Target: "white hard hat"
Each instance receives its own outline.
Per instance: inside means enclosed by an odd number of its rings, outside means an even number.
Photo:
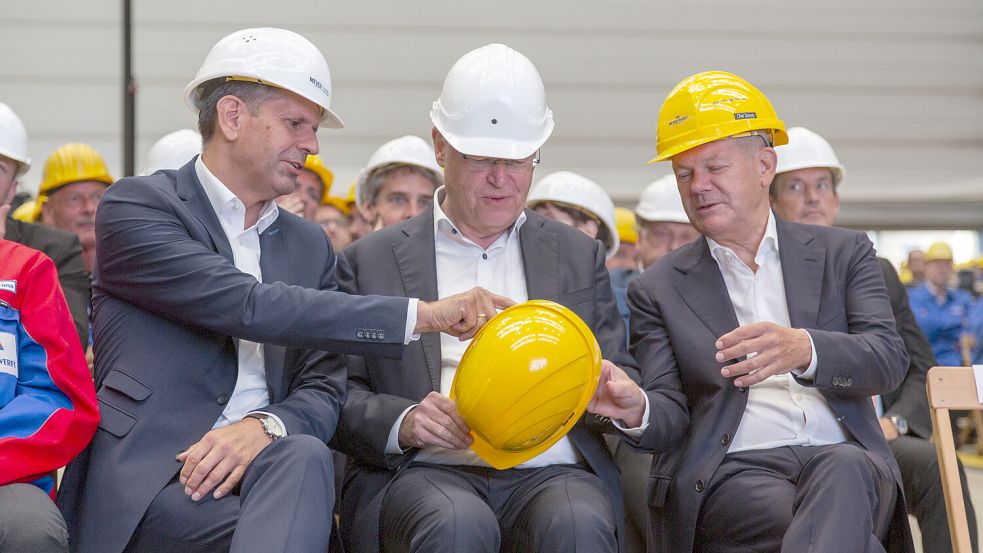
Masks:
[[[275,28],[254,28],[237,31],[221,39],[210,51],[195,78],[185,88],[185,102],[193,111],[198,112],[196,89],[202,84],[213,79],[227,77],[257,82],[288,90],[322,107],[321,125],[330,128],[340,128],[344,126],[340,118],[330,110],[330,104],[332,87],[329,67],[322,53],[308,40],[294,32]]]
[[[619,247],[620,242],[615,221],[615,207],[610,197],[597,183],[578,174],[566,171],[559,171],[545,176],[531,189],[527,199],[527,206],[532,209],[541,204],[548,202],[576,209],[588,213],[600,221],[606,231],[603,236],[607,257],[613,256]]]
[[[649,184],[643,191],[635,210],[637,217],[645,221],[658,222],[691,223],[684,209],[674,174],[669,174]]]
[[[820,135],[804,127],[792,127],[787,130],[789,139],[788,144],[776,147],[777,159],[776,174],[807,168],[828,168],[832,170],[834,186],[838,185],[842,180],[845,169],[838,159],[831,145]]]
[[[142,175],[149,175],[159,170],[177,169],[183,166],[202,151],[202,137],[198,132],[188,129],[180,129],[164,136],[155,143],[149,150]]]
[[[21,176],[29,170],[31,162],[27,149],[27,135],[25,127],[20,119],[12,109],[6,104],[0,102],[0,154],[18,162],[19,166],[17,176]]]
[[[434,125],[454,149],[464,154],[507,159],[524,159],[535,153],[548,139],[554,127],[552,112],[546,104],[543,82],[534,65],[524,55],[502,44],[490,44],[467,53],[454,64],[446,77],[440,97],[434,103],[430,115]]]
[[[367,182],[374,173],[397,166],[409,165],[418,167],[433,172],[437,179],[438,183],[442,182],[443,176],[442,169],[436,161],[434,151],[428,142],[418,136],[406,135],[385,143],[374,152],[361,172],[356,182],[355,189],[355,202],[360,211],[371,199],[372,191],[366,189]]]

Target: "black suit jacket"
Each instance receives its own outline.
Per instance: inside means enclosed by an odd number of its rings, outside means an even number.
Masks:
[[[85,268],[80,242],[75,234],[37,224],[23,222],[9,217],[6,221],[6,239],[16,242],[45,253],[55,264],[60,282],[84,351],[88,343],[88,311],[90,296],[90,278]]]
[[[632,346],[652,408],[648,429],[636,446],[655,452],[650,481],[650,550],[671,552],[691,550],[704,490],[724,457],[745,410],[748,394],[720,375],[721,363],[715,362],[715,339],[737,328],[738,321],[724,281],[704,237],[665,256],[628,286],[632,313]],[[902,340],[895,331],[884,282],[870,242],[862,233],[783,222],[776,218],[779,249],[791,327],[808,329],[815,345],[818,363],[814,381],[799,381],[802,385],[818,387],[846,430],[865,448],[881,456],[895,474],[901,498],[900,472],[882,433],[870,397],[893,390],[903,379],[908,363]],[[889,550],[903,550],[910,542],[903,500],[899,500],[888,540]]]
[[[907,290],[901,282],[892,264],[884,258],[878,258],[881,267],[898,332],[902,338],[909,357],[908,371],[901,385],[894,390],[881,396],[886,416],[901,415],[907,420],[910,434],[928,440],[932,433],[931,417],[927,400],[926,385],[927,372],[936,362],[931,346],[918,325],[909,304]]]
[[[429,393],[440,389],[441,348],[438,334],[424,334],[419,341],[411,343],[401,361],[349,356],[349,392],[333,444],[352,457],[343,488],[341,514],[343,538],[351,551],[374,551],[378,549],[378,524],[383,493],[396,472],[414,457],[416,449],[401,456],[386,456],[385,448],[389,433],[400,414],[409,406],[419,402]],[[518,231],[529,299],[548,299],[567,306],[583,319],[597,338],[603,357],[624,368],[632,377],[637,378],[636,366],[626,349],[623,324],[619,316],[604,263],[604,246],[577,230],[526,210],[527,221]],[[341,288],[352,293],[399,295],[437,300],[437,288],[433,209],[407,221],[369,235],[350,245],[339,260],[338,278]],[[586,416],[567,434],[595,473],[602,479],[610,494],[619,525],[619,536],[623,535],[623,505],[617,469],[602,438],[601,427],[593,416]]]
[[[262,283],[235,268],[230,245],[196,175],[193,160],[179,170],[120,180],[106,191],[95,218],[98,243],[94,280],[93,320],[97,392],[102,419],[89,448],[67,468],[58,501],[65,516],[73,550],[79,553],[117,553],[123,550],[152,500],[181,468],[174,456],[201,438],[216,422],[233,392],[238,374],[237,344],[239,339],[263,343],[270,405],[262,409],[281,418],[289,434],[309,434],[326,442],[333,434],[345,395],[344,359],[314,349],[397,356],[402,352],[407,300],[399,298],[359,298],[335,291],[334,256],[327,238],[319,227],[283,211],[260,236]]]

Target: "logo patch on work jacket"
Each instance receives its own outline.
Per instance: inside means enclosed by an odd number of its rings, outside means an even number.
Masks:
[[[12,293],[16,293],[16,280],[0,280],[0,290],[8,291]]]
[[[9,374],[17,378],[19,373],[18,369],[16,336],[8,332],[0,332],[0,373],[4,373]]]

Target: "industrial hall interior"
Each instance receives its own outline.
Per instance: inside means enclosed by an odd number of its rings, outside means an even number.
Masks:
[[[682,3],[662,0],[336,3],[310,0],[174,2],[37,0],[4,5],[0,26],[0,462],[0,553],[515,553],[978,552],[983,524],[983,5],[978,0]]]

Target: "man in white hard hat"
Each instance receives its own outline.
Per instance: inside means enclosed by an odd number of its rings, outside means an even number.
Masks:
[[[335,291],[334,256],[325,234],[314,224],[277,209],[274,199],[293,190],[307,156],[318,152],[317,127],[341,128],[341,120],[330,110],[331,82],[327,62],[315,45],[291,31],[261,28],[234,32],[216,43],[186,90],[186,101],[198,114],[203,153],[177,171],[121,180],[110,189],[99,209],[93,307],[96,348],[96,381],[102,418],[92,444],[67,468],[59,496],[74,552],[109,553],[155,551],[324,552],[328,544],[333,500],[332,457],[325,443],[333,434],[345,393],[342,352],[399,357],[415,333],[447,329],[469,336],[483,314],[509,302],[478,290],[433,303],[388,297],[355,297]]]
[[[670,174],[653,182],[644,189],[635,210],[639,228],[639,238],[638,247],[641,272],[645,270],[666,254],[686,244],[693,242],[699,237],[699,233],[690,222],[683,206],[674,175]]]
[[[189,129],[179,129],[160,138],[149,150],[144,165],[143,176],[150,175],[159,170],[177,170],[202,152],[202,136],[196,131]]]
[[[610,197],[597,183],[578,174],[567,171],[560,171],[545,176],[530,190],[527,201],[527,207],[548,218],[574,227],[593,239],[600,240],[604,246],[607,259],[615,255],[620,245],[620,240],[615,224],[615,207]]]
[[[890,300],[895,322],[909,357],[908,371],[903,382],[897,389],[874,398],[881,428],[901,471],[906,504],[919,523],[924,551],[952,552],[942,486],[935,447],[930,441],[932,427],[925,386],[928,369],[937,364],[931,346],[919,327],[908,301],[907,292],[890,260],[878,258]],[[788,128],[789,144],[776,148],[777,160],[776,175],[770,187],[771,204],[777,216],[788,221],[832,227],[839,210],[838,190],[845,171],[830,144],[820,135],[803,127]],[[961,474],[965,504],[974,551],[977,543],[977,525],[964,474]]]
[[[618,473],[598,429],[585,417],[553,447],[515,468],[496,470],[471,451],[469,429],[448,394],[467,344],[432,336],[410,345],[402,362],[349,356],[349,393],[334,443],[352,459],[342,496],[342,537],[352,551],[490,552],[507,551],[618,551],[623,519]],[[541,148],[552,132],[553,120],[538,71],[526,57],[505,45],[491,44],[468,53],[455,63],[431,112],[436,160],[444,170],[444,186],[437,190],[432,207],[412,219],[375,232],[351,244],[338,262],[341,288],[363,294],[420,294],[426,298],[441,297],[479,284],[516,301],[549,298],[573,309],[594,332],[603,356],[635,373],[607,278],[604,246],[581,232],[524,208]],[[587,410],[613,417],[609,400],[601,397]],[[608,360],[602,370],[628,376]]]
[[[43,252],[54,262],[58,272],[59,281],[65,294],[80,341],[84,349],[88,341],[88,307],[90,295],[90,283],[83,259],[82,249],[78,236],[73,233],[43,225],[18,220],[11,217],[10,207],[19,179],[29,170],[31,162],[27,149],[27,135],[25,127],[14,111],[7,104],[0,103],[0,238],[19,243]]]
[[[432,147],[426,141],[416,136],[408,135],[387,142],[375,151],[360,174],[355,186],[355,198],[358,209],[376,230],[383,228],[414,217],[431,206],[435,190],[443,185],[443,173],[441,167],[437,165]]]

